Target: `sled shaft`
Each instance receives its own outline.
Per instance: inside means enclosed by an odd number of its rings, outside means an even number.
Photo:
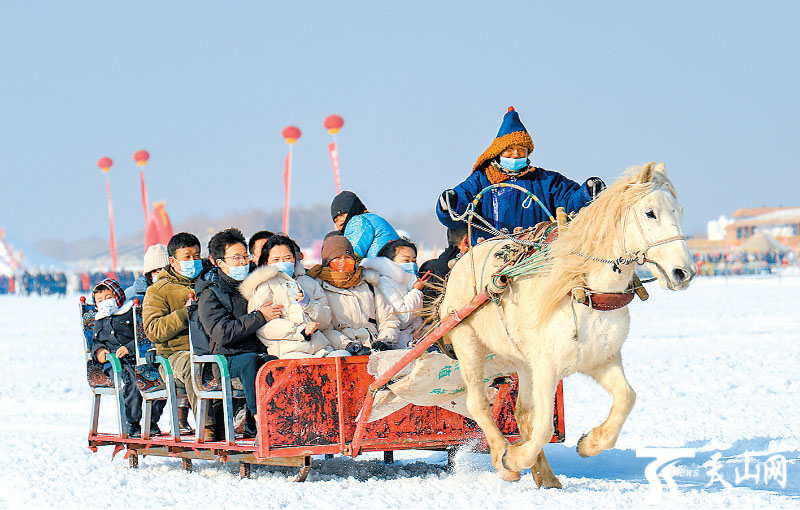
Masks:
[[[433,344],[468,316],[485,303],[489,298],[485,291],[474,296],[467,305],[452,313],[435,328],[424,336],[419,343],[400,359],[387,371],[381,375],[369,386],[368,393],[364,401],[350,448],[350,455],[354,457],[359,454],[367,422],[370,415],[375,393],[386,384],[405,367],[423,353]]]

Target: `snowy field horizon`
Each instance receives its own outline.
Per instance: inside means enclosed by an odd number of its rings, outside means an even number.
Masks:
[[[235,464],[195,461],[193,473],[182,472],[179,459],[145,457],[137,470],[131,470],[120,454],[111,462],[112,447],[102,447],[94,454],[87,448],[90,402],[81,343],[77,293],[65,298],[0,296],[0,345],[6,371],[1,389],[0,508],[26,507],[93,508],[227,507],[306,508],[500,508],[796,508],[800,507],[800,321],[797,310],[800,276],[768,277],[698,278],[686,292],[668,292],[649,284],[650,301],[631,303],[631,333],[622,351],[626,374],[639,398],[614,448],[593,458],[581,459],[574,449],[580,436],[605,419],[612,399],[592,380],[579,374],[564,380],[566,442],[545,446],[545,452],[564,489],[537,489],[528,470],[516,484],[500,480],[487,456],[462,448],[451,471],[446,468],[446,453],[415,450],[395,452],[395,463],[385,466],[379,453],[357,457],[315,458],[307,483],[292,483],[296,469],[253,465],[252,478],[240,480]],[[636,455],[646,448],[690,449],[694,456],[682,456],[660,471],[662,482],[671,475],[677,484],[675,493],[665,488],[656,500],[644,471],[654,458]],[[112,402],[107,396],[101,410],[100,431],[115,430]]]

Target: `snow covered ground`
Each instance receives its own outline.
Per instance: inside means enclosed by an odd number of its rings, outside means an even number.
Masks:
[[[729,507],[800,508],[800,316],[800,277],[768,278],[699,279],[685,292],[667,292],[650,285],[651,300],[631,304],[632,330],[623,352],[627,374],[639,397],[615,448],[591,459],[581,459],[574,450],[580,436],[605,418],[611,400],[591,379],[577,375],[565,380],[566,444],[546,446],[547,454],[564,490],[538,490],[527,472],[516,484],[502,481],[494,472],[486,455],[460,451],[453,472],[445,470],[445,453],[420,451],[396,452],[394,465],[384,465],[377,455],[327,460],[315,457],[308,483],[293,484],[294,469],[254,466],[252,479],[240,480],[234,466],[196,460],[194,473],[182,472],[178,459],[143,458],[139,470],[130,470],[120,454],[112,463],[110,446],[93,453],[86,448],[90,403],[80,344],[77,297],[0,297],[0,356],[4,367],[0,392],[0,507],[198,507],[211,508],[236,507],[335,508],[339,507],[526,508]],[[694,458],[679,458],[662,472],[673,472],[678,491],[653,501],[644,468],[654,459],[635,456],[637,448],[688,448],[696,450]],[[100,430],[114,430],[111,400],[105,401]]]

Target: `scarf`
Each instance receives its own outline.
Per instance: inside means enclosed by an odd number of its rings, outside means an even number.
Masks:
[[[338,272],[334,271],[329,267],[318,264],[308,270],[306,274],[312,278],[319,279],[330,284],[338,288],[348,289],[356,286],[362,282],[362,268],[357,265],[353,271],[343,272]]]
[[[488,165],[486,167],[486,176],[492,184],[497,184],[508,180],[512,175],[505,173],[504,169],[495,161],[493,161]],[[535,171],[536,167],[532,166],[527,169],[512,176],[518,178],[531,172]]]

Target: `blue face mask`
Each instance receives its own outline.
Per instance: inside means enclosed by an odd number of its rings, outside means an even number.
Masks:
[[[414,262],[405,262],[407,263],[403,263],[397,264],[404,269],[404,271],[414,276],[417,276],[418,272],[418,267],[416,263]]]
[[[229,270],[229,276],[237,281],[241,281],[245,279],[249,273],[250,265],[248,264],[236,266],[227,266]]]
[[[294,275],[295,264],[291,262],[277,262],[269,265],[275,267],[279,271],[284,273],[291,277]]]
[[[188,261],[179,261],[181,270],[180,268],[179,274],[187,278],[191,279],[195,279],[199,275],[202,270],[202,260],[190,260]]]
[[[503,168],[510,171],[519,171],[528,168],[529,163],[527,158],[506,158],[501,156],[499,164]]]

